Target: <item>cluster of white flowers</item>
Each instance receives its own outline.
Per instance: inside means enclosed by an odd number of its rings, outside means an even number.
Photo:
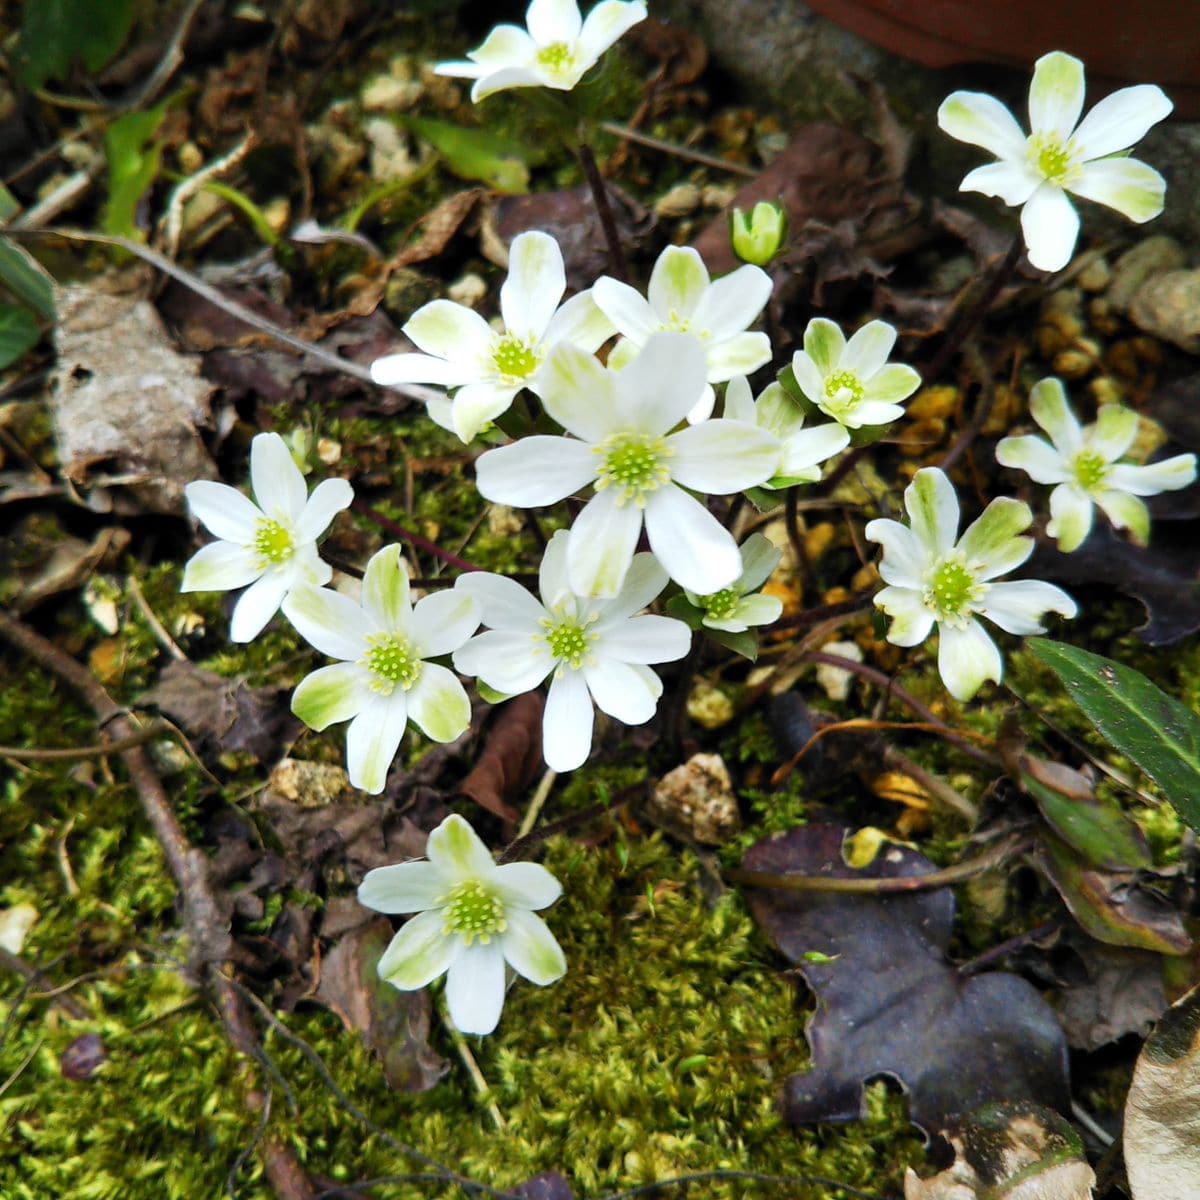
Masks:
[[[295,690],[292,710],[316,731],[347,721],[347,769],[355,786],[379,793],[410,720],[435,741],[453,741],[467,729],[472,710],[460,676],[476,676],[486,694],[517,695],[549,682],[542,732],[545,761],[556,771],[573,771],[590,755],[595,707],[628,726],[651,720],[664,688],[653,666],[685,657],[694,631],[710,630],[730,646],[780,617],[781,600],[760,593],[780,554],[760,533],[738,544],[709,498],[767,494],[819,480],[826,462],[898,419],[922,380],[911,366],[890,361],[898,332],[880,319],[865,323],[848,337],[828,318],[810,319],[789,366],[755,398],[747,377],[772,359],[768,334],[751,329],[769,301],[773,278],[762,268],[781,250],[787,227],[779,208],[762,205],[733,223],[746,265],[715,281],[696,250],[671,245],[655,262],[645,294],[610,276],[567,300],[563,254],[554,238],[536,230],[514,238],[496,323],[445,299],[423,305],[403,327],[416,350],[377,359],[371,374],[380,385],[431,384],[445,390],[428,415],[467,444],[486,432],[491,446],[475,460],[477,490],[490,501],[529,509],[575,500],[579,515],[547,543],[536,596],[512,579],[477,571],[413,604],[401,549],[387,545],[368,562],[357,601],[335,589],[315,544],[353,495],[343,480],[326,480],[311,492],[278,434],[256,436],[250,453],[254,502],[225,484],[197,481],[186,488],[194,515],[218,538],[187,564],[184,590],[247,588],[233,611],[232,637],[247,642],[280,610],[306,640],[333,662],[310,673]],[[959,538],[960,502],[946,473],[926,467],[903,494],[908,522],[873,519],[864,532],[883,548],[876,605],[891,618],[889,641],[912,648],[938,630],[938,669],[950,693],[964,700],[1002,673],[1002,656],[978,617],[1015,636],[1039,633],[1046,613],[1074,616],[1076,605],[1060,588],[1035,580],[998,581],[1032,553],[1030,507],[1017,499],[995,498]],[[372,870],[359,891],[361,902],[387,913],[420,912],[395,937],[378,969],[399,988],[419,988],[446,971],[449,1012],[463,1032],[486,1033],[496,1026],[504,996],[506,963],[535,984],[550,983],[566,969],[562,951],[534,911],[554,902],[559,884],[532,863],[498,866],[464,820],[452,816],[429,836],[429,861]],[[1171,107],[1158,88],[1129,88],[1102,101],[1081,123],[1083,67],[1067,54],[1040,58],[1032,80],[1029,137],[998,100],[957,92],[938,111],[944,130],[993,151],[1001,161],[971,172],[962,185],[1020,205],[1030,261],[1049,271],[1066,265],[1079,225],[1066,192],[1105,203],[1142,222],[1161,209],[1163,182],[1154,170],[1121,154]],[[1136,413],[1106,405],[1082,428],[1056,379],[1034,387],[1029,410],[1050,441],[1031,435],[1004,438],[996,449],[999,462],[1053,486],[1048,533],[1068,552],[1087,537],[1095,505],[1144,543],[1150,518],[1141,498],[1194,480],[1195,457],[1185,454],[1147,467],[1122,462],[1136,432]],[[642,1],[603,0],[583,21],[574,0],[532,0],[525,29],[500,25],[465,62],[441,64],[439,72],[474,79],[474,100],[514,86],[571,89],[618,37],[647,14]],[[495,446],[510,406],[523,390],[538,402],[535,433]],[[686,620],[647,612],[673,582],[670,610]]]

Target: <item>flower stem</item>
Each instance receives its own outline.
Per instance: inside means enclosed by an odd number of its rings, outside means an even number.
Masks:
[[[614,278],[626,283],[628,279],[628,268],[607,189],[591,147],[581,140],[576,147],[576,152],[592,195],[607,245],[611,272]]]
[[[352,510],[364,516],[381,529],[440,559],[444,562],[463,571],[474,572],[482,569],[474,565],[387,517],[369,505],[356,499],[351,506]]]

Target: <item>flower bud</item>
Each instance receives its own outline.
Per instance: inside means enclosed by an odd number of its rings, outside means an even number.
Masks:
[[[748,216],[743,210],[735,208],[730,217],[730,237],[733,250],[739,259],[746,263],[764,267],[783,250],[787,233],[787,215],[782,203],[759,201]]]

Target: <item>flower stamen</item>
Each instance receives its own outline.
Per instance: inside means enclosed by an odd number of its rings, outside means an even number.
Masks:
[[[492,352],[492,361],[498,374],[506,380],[514,382],[524,381],[534,373],[540,364],[543,356],[534,342],[524,340],[513,334],[506,334],[495,343]]]
[[[1076,455],[1072,464],[1072,470],[1079,486],[1087,493],[1101,486],[1111,469],[1111,464],[1106,461],[1103,456],[1093,451],[1083,451]]]
[[[927,576],[923,596],[924,602],[935,615],[937,620],[955,626],[962,626],[978,606],[986,591],[986,586],[977,580],[975,572],[968,567],[961,551],[954,551],[936,563]]]
[[[259,520],[256,526],[252,548],[258,559],[259,569],[265,569],[269,566],[280,564],[290,559],[295,549],[290,531],[279,521],[264,517]]]
[[[537,63],[551,75],[565,78],[570,76],[573,72],[575,57],[572,46],[565,42],[556,42],[541,48],[537,54]]]
[[[1078,175],[1077,154],[1072,140],[1063,141],[1056,133],[1038,133],[1030,136],[1027,145],[1028,161],[1047,181],[1064,187]]]
[[[370,686],[372,690],[386,696],[391,695],[397,685],[407,691],[416,683],[421,671],[422,661],[407,639],[395,633],[381,633],[368,636],[368,651],[360,661],[370,674]]]
[[[864,388],[857,374],[848,370],[838,370],[830,373],[824,380],[825,403],[821,407],[836,419],[840,419],[853,411],[862,401],[864,394]]]
[[[582,621],[569,615],[557,614],[560,618],[556,621],[548,620],[542,622],[545,641],[560,668],[566,667],[578,671],[588,658],[597,635],[586,628],[595,620],[594,615]]]
[[[611,486],[617,489],[619,506],[632,501],[640,507],[644,506],[646,496],[670,481],[670,472],[666,464],[672,453],[663,438],[634,433],[617,433],[592,448],[604,460],[597,473],[595,485],[597,492]]]
[[[465,945],[470,945],[475,938],[483,945],[489,944],[493,935],[504,932],[507,927],[504,904],[477,880],[467,880],[457,884],[442,900],[445,923],[443,932],[447,935],[456,934],[461,936]]]
[[[736,588],[731,587],[700,598],[701,604],[706,614],[710,618],[718,620],[728,620],[733,618],[743,595]]]

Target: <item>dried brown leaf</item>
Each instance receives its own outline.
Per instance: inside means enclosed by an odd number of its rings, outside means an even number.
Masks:
[[[506,800],[527,788],[536,777],[541,766],[541,728],[543,701],[539,692],[529,692],[510,700],[501,707],[487,734],[476,764],[457,790],[507,823],[515,823],[518,815]]]

